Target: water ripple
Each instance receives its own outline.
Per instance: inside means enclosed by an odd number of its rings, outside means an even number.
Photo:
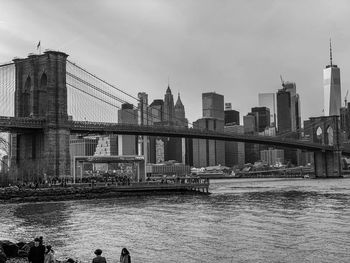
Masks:
[[[117,262],[122,247],[129,247],[134,262],[269,262],[350,262],[348,247],[350,240],[350,180],[289,180],[263,179],[257,180],[239,179],[212,182],[209,196],[174,195],[160,196],[126,197],[113,199],[69,201],[63,202],[12,204],[0,204],[0,238],[17,241],[30,239],[41,234],[55,249],[59,258],[75,256],[84,262],[90,262],[94,251],[98,247],[103,250],[108,262]]]

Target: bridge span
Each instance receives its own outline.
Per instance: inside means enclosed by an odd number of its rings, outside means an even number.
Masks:
[[[292,148],[297,149],[301,149],[311,151],[333,151],[335,146],[325,145],[305,140],[299,140],[276,136],[266,136],[230,133],[226,132],[221,132],[202,129],[178,127],[176,126],[154,126],[127,124],[100,122],[78,121],[66,121],[59,126],[69,128],[71,133],[87,134],[91,135],[95,134],[99,135],[104,134],[135,135],[170,137],[190,138],[214,140],[231,141],[259,144]],[[0,116],[0,130],[9,132],[13,131],[20,132],[33,132],[33,130],[43,129],[48,127],[56,125],[48,123],[43,118],[20,117],[10,117]]]

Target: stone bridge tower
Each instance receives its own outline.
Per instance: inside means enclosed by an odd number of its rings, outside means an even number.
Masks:
[[[48,51],[40,55],[30,55],[26,58],[22,59],[14,59],[16,74],[15,79],[16,83],[15,90],[15,117],[37,118],[45,120],[45,124],[42,130],[31,133],[22,133],[18,132],[12,136],[12,154],[11,158],[18,168],[19,176],[23,176],[30,180],[41,180],[68,175],[70,170],[69,153],[69,137],[70,133],[67,124],[68,117],[67,112],[66,64],[67,54],[60,52],[52,51]]]
[[[311,134],[311,138],[313,142],[319,143],[323,145],[334,146],[333,150],[326,150],[322,151],[314,152],[314,160],[315,176],[319,178],[326,177],[342,177],[341,154],[341,144],[340,125],[339,116],[322,116],[320,117],[314,117],[310,118],[310,122],[312,130]]]

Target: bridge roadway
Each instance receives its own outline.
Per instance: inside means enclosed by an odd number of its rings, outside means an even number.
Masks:
[[[141,135],[153,136],[176,137],[219,140],[242,142],[268,145],[301,149],[312,151],[334,151],[334,146],[323,145],[307,141],[290,139],[287,138],[267,136],[259,136],[219,132],[201,129],[186,128],[170,126],[144,126],[128,124],[107,123],[101,122],[75,121],[67,121],[67,123],[60,125],[67,128],[73,133],[102,134],[110,134]],[[55,124],[46,123],[44,119],[28,117],[10,117],[0,116],[0,131],[15,132],[31,132],[34,130],[43,129]],[[350,155],[350,149],[344,149],[342,154]]]

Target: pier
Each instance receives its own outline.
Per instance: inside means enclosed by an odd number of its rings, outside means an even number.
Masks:
[[[0,188],[0,202],[30,202],[53,201],[88,199],[115,198],[115,197],[130,196],[160,195],[169,194],[209,194],[209,181],[210,180],[190,177],[182,177],[184,178],[168,179],[162,182],[149,182],[131,183],[128,185],[122,185],[103,183],[102,182],[92,183],[68,184],[63,186],[59,185],[47,186],[43,186],[35,188],[12,186],[13,187]]]

